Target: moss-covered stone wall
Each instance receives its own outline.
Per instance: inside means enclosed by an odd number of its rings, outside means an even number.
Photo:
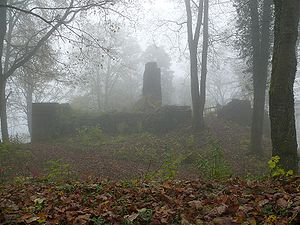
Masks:
[[[189,122],[191,117],[191,111],[190,107],[184,106],[164,106],[160,107],[155,111],[150,113],[140,112],[129,112],[99,113],[94,113],[80,112],[72,109],[68,104],[46,103],[33,103],[32,128],[32,142],[43,142],[59,138],[67,137],[75,134],[76,130],[83,127],[87,127],[100,126],[104,133],[113,135],[118,134],[127,134],[143,132],[162,133],[166,133],[179,127]]]

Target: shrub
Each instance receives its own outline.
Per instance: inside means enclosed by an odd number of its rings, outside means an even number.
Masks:
[[[293,175],[293,171],[292,170],[286,171],[279,165],[280,159],[280,157],[278,156],[273,156],[268,162],[268,164],[271,176],[274,178],[287,177]]]
[[[161,182],[163,182],[174,179],[178,170],[179,167],[184,159],[183,155],[170,154],[166,154],[165,160],[163,162],[160,168],[153,172],[151,172],[145,175],[146,180],[156,181]]]
[[[231,176],[232,172],[230,167],[229,166],[226,162],[224,157],[223,152],[219,144],[214,143],[209,146],[209,147],[204,153],[198,154],[198,158],[195,163],[195,165],[198,170],[203,178],[210,179],[224,179],[230,176]]]
[[[1,143],[0,146],[0,181],[2,181],[7,180],[7,179],[18,175],[18,171],[22,171],[22,172],[26,171],[27,163],[28,162],[30,157],[31,157],[31,152],[25,149],[24,150],[23,144],[20,143],[15,140],[16,141]]]
[[[48,160],[47,174],[48,174],[46,178],[50,181],[60,182],[73,179],[75,178],[75,174],[73,170],[71,168],[70,164],[62,162],[61,160],[50,160],[49,162]]]
[[[83,127],[79,129],[76,130],[76,140],[82,145],[91,147],[92,146],[103,143],[104,139],[105,141],[105,136],[100,126],[95,126],[93,127]]]

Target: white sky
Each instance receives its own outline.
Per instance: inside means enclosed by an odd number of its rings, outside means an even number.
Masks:
[[[163,46],[172,59],[172,68],[175,72],[175,76],[177,77],[186,75],[188,67],[188,62],[187,58],[188,54],[187,43],[186,24],[183,24],[182,28],[173,22],[165,22],[168,21],[176,21],[181,22],[185,21],[186,14],[184,2],[176,0],[154,0],[143,3],[143,10],[139,13],[142,14],[142,19],[139,24],[139,30],[137,30],[137,37],[142,48],[144,49],[149,45],[154,43],[159,46]],[[219,36],[215,37],[214,35],[223,33],[230,25],[232,28],[231,32],[234,32],[234,24],[235,10],[232,5],[232,3],[227,0],[223,0],[218,2],[221,4],[212,5],[210,9],[210,20],[211,38],[215,39],[219,39]],[[222,60],[227,60],[227,58],[234,57],[232,53],[232,49],[229,49],[227,54],[217,57],[226,57]],[[222,49],[222,52],[230,47],[219,43],[214,46]],[[184,53],[185,57],[181,57]],[[217,1],[211,1],[212,3]]]

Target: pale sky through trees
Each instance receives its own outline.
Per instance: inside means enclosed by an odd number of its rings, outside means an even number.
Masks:
[[[128,17],[131,21],[124,18],[119,18],[125,25],[122,29],[128,29],[133,36],[144,51],[148,46],[153,44],[164,47],[164,49],[170,56],[172,60],[171,68],[174,72],[174,82],[180,89],[183,85],[188,86],[189,84],[187,36],[186,31],[186,13],[184,9],[184,0],[149,0],[138,2],[137,6],[128,10]],[[210,6],[209,33],[210,37],[209,42],[210,43],[208,63],[208,86],[216,80],[220,81],[220,84],[225,85],[226,95],[226,100],[235,96],[235,90],[239,88],[238,79],[238,74],[242,74],[245,61],[238,59],[238,52],[234,49],[232,45],[236,31],[235,27],[237,18],[236,11],[233,5],[232,1],[224,0],[210,0]],[[72,44],[60,40],[54,45],[69,49]],[[90,15],[91,20],[95,22],[104,15]],[[61,58],[66,58],[69,56],[65,55]],[[15,123],[11,128],[17,127]],[[300,96],[296,93],[296,97]],[[200,44],[203,42],[200,39]],[[298,85],[297,81],[295,86]]]

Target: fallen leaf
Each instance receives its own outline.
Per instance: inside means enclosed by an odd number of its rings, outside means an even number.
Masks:
[[[222,205],[220,206],[219,206],[213,209],[214,214],[221,215],[224,213],[225,213],[225,212],[227,208],[227,206],[226,205]]]
[[[130,221],[131,222],[132,222],[140,215],[137,213],[132,213],[134,214],[124,216],[124,218]]]
[[[282,208],[286,208],[288,205],[288,201],[287,201],[283,198],[281,198],[276,201],[277,205],[281,207]]]
[[[192,201],[188,202],[188,203],[192,208],[196,208],[198,210],[203,208],[203,202],[198,200],[196,200]]]
[[[264,199],[260,201],[259,201],[258,205],[261,207],[270,202],[269,201],[268,199]]]
[[[36,221],[40,219],[40,217],[35,216],[33,217],[32,217],[28,219],[25,220],[25,222],[30,224],[31,223]]]

